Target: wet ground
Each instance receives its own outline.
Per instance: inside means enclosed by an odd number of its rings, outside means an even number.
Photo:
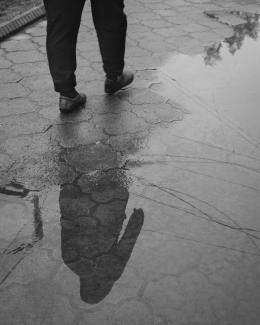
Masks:
[[[11,20],[36,6],[39,6],[43,2],[39,0],[0,0],[0,25],[6,23]]]
[[[112,97],[103,96],[103,76],[97,50],[97,45],[87,5],[79,40],[79,89],[88,92],[88,102],[86,108],[71,116],[61,117],[57,109],[57,99],[53,91],[45,60],[45,21],[41,22],[1,44],[0,53],[1,98],[0,159],[1,190],[0,199],[0,265],[0,314],[4,324],[118,324],[167,325],[178,324],[258,325],[260,320],[259,304],[260,298],[260,205],[259,196],[260,188],[259,75],[259,25],[260,3],[256,1],[141,1],[128,1],[129,28],[126,63],[137,72],[134,85]]]

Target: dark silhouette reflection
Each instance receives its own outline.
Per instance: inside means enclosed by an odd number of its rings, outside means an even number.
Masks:
[[[143,224],[144,216],[142,209],[134,210],[128,221],[126,228],[122,231],[123,227],[123,223],[126,217],[125,211],[129,196],[126,177],[123,171],[116,170],[105,172],[97,172],[81,176],[74,184],[62,185],[59,200],[61,212],[61,243],[62,257],[66,265],[75,273],[80,277],[80,294],[83,301],[90,304],[96,304],[106,297],[112,288],[115,281],[119,279],[129,259]]]
[[[233,35],[231,37],[225,38],[223,42],[216,43],[208,48],[207,47],[206,55],[204,59],[206,65],[214,66],[216,63],[222,59],[220,52],[224,44],[226,44],[230,53],[233,55],[239,50],[240,50],[243,45],[244,41],[246,37],[250,37],[252,39],[257,40],[258,36],[259,26],[259,14],[254,13],[232,12],[231,13],[245,20],[245,23],[233,27],[234,31]]]

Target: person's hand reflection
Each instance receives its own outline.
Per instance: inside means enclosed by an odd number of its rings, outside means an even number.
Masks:
[[[90,176],[84,175],[74,184],[69,184],[62,186],[60,194],[61,224],[61,241],[62,257],[66,265],[75,273],[80,277],[80,293],[82,300],[90,304],[95,304],[104,299],[111,289],[115,281],[119,279],[130,257],[135,244],[142,227],[144,219],[144,214],[142,209],[135,209],[132,214],[125,229],[123,234],[119,240],[120,235],[125,217],[125,211],[129,196],[126,179],[125,175],[116,171],[103,172]]]

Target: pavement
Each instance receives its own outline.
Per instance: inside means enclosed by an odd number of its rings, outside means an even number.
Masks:
[[[88,2],[84,11],[78,46],[78,90],[87,92],[88,100],[85,108],[68,116],[60,116],[46,61],[45,44],[46,21],[42,20],[0,44],[0,266],[0,322],[4,325],[25,324],[152,325],[258,325],[260,321],[260,199],[259,75],[259,26],[260,0],[128,0],[125,5],[129,23],[125,66],[137,72],[133,85],[113,96],[103,94],[104,78]]]

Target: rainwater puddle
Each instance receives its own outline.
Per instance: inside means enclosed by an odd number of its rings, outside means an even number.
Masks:
[[[1,222],[0,235],[0,262],[1,266],[0,275],[0,284],[4,282],[9,275],[12,269],[23,259],[25,254],[33,248],[35,244],[43,238],[43,226],[41,216],[41,211],[39,201],[39,196],[35,193],[31,192],[22,185],[18,183],[12,183],[0,188],[0,218]]]
[[[159,71],[160,76],[170,78],[172,82],[166,82],[160,89],[161,94],[171,98],[175,99],[172,90],[173,84],[177,84],[190,95],[200,99],[209,107],[224,118],[227,117],[231,120],[259,143],[260,141],[260,130],[259,126],[260,114],[260,93],[259,89],[260,81],[260,66],[259,59],[260,55],[259,20],[259,15],[247,15],[247,20],[245,24],[235,26],[233,36],[226,39],[207,48],[205,53],[199,55],[191,56],[183,54],[174,54]]]

